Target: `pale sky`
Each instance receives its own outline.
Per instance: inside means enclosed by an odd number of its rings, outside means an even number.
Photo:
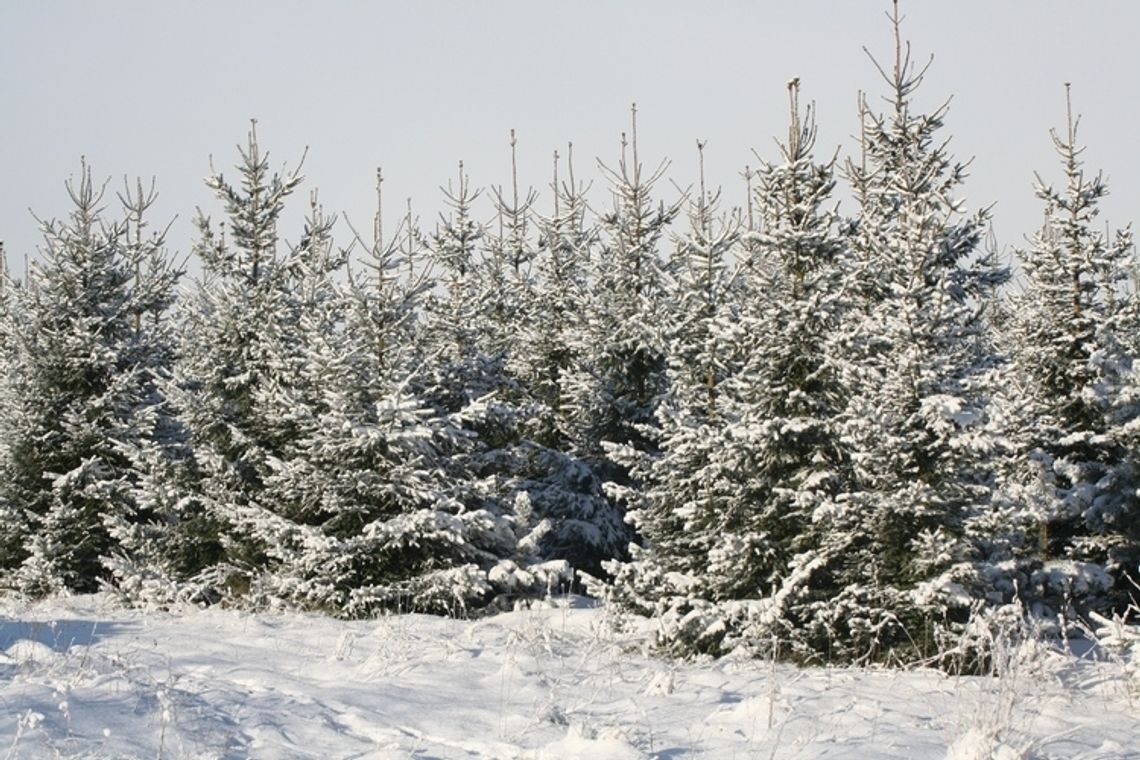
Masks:
[[[348,214],[361,231],[370,229],[375,166],[385,168],[385,208],[393,226],[408,196],[427,227],[441,208],[440,192],[462,158],[476,187],[510,183],[508,131],[518,130],[521,181],[543,192],[542,207],[548,206],[551,153],[573,140],[578,176],[601,181],[594,159],[615,163],[631,101],[638,104],[642,159],[672,159],[667,177],[684,186],[696,181],[695,139],[705,140],[708,182],[723,185],[727,203],[744,204],[743,166],[757,163],[751,149],[774,159],[773,137],[787,130],[786,80],[799,76],[803,99],[817,102],[821,153],[852,152],[858,89],[877,97],[886,91],[862,46],[887,63],[892,55],[885,0],[710,1],[606,0],[423,0],[391,2],[203,1],[198,2],[2,0],[0,8],[0,232],[16,274],[41,240],[29,208],[45,219],[69,212],[63,184],[86,156],[97,178],[156,178],[161,197],[151,224],[164,224],[177,214],[168,242],[173,254],[188,251],[194,207],[222,215],[203,183],[211,157],[230,173],[252,116],[274,165],[294,165],[308,145],[304,190],[318,189],[327,211]],[[995,231],[1002,247],[1018,245],[1039,223],[1042,209],[1032,194],[1033,172],[1062,181],[1047,130],[1064,127],[1064,81],[1072,82],[1089,171],[1104,170],[1111,187],[1102,218],[1121,227],[1140,215],[1140,142],[1137,136],[1140,4],[1130,0],[1078,3],[1071,0],[903,0],[904,28],[918,58],[936,57],[917,104],[928,109],[953,95],[946,131],[957,158],[975,158],[964,194],[973,207],[995,203]],[[304,213],[306,191],[293,204],[294,219]],[[291,223],[281,233],[296,241],[300,223]],[[664,182],[663,199],[677,192]],[[349,242],[343,223],[337,241]]]

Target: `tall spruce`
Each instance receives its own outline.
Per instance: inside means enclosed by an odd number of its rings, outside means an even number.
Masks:
[[[818,645],[805,634],[810,610],[828,596],[826,577],[838,550],[817,524],[849,482],[847,451],[840,437],[839,417],[850,395],[831,349],[831,340],[848,317],[850,302],[842,281],[847,245],[841,236],[837,203],[833,200],[835,159],[819,160],[815,158],[816,124],[813,106],[800,111],[798,78],[788,83],[790,114],[787,141],[778,141],[779,161],[760,161],[752,199],[761,228],[747,236],[739,290],[742,301],[738,321],[726,323],[724,342],[735,342],[740,368],[723,381],[718,395],[728,400],[724,436],[732,454],[723,472],[738,472],[740,500],[749,507],[705,514],[702,528],[710,534],[721,534],[709,554],[718,569],[715,591],[719,600],[748,600],[724,605],[732,614],[726,644],[771,652],[772,641],[780,641],[789,656],[819,657]],[[733,571],[734,555],[748,558]]]
[[[564,375],[563,403],[574,424],[572,435],[583,458],[606,485],[606,494],[622,511],[636,495],[639,486],[629,469],[630,458],[655,446],[647,429],[655,425],[655,411],[666,388],[667,337],[665,300],[672,275],[660,248],[682,203],[667,204],[653,199],[654,190],[669,165],[664,161],[649,173],[642,163],[638,148],[637,109],[632,107],[632,132],[622,135],[620,160],[615,170],[598,161],[610,187],[612,206],[597,220],[601,247],[591,266],[592,293],[584,303],[582,339],[585,349],[576,365]]]
[[[108,221],[102,205],[105,187],[96,186],[85,162],[77,179],[65,185],[73,207],[66,220],[42,222],[44,244],[22,287],[13,288],[5,275],[5,374],[1,393],[0,500],[4,507],[3,565],[6,583],[34,596],[63,590],[94,591],[108,576],[102,562],[119,548],[110,526],[117,521],[143,521],[147,516],[130,494],[138,476],[126,451],[155,434],[155,409],[162,400],[154,382],[171,360],[170,335],[164,320],[179,274],[165,258],[162,233],[144,236],[145,213],[155,200],[154,191],[123,194],[124,219]]]
[[[618,599],[660,617],[659,644],[675,653],[720,652],[738,648],[767,650],[774,635],[786,646],[804,649],[799,608],[814,599],[812,573],[827,560],[812,529],[814,516],[842,486],[842,457],[834,422],[845,397],[824,347],[843,314],[839,262],[842,250],[835,209],[827,207],[834,183],[832,164],[814,161],[815,125],[810,108],[805,118],[798,107],[798,79],[789,84],[791,121],[778,164],[762,160],[752,201],[759,218],[759,231],[746,228],[737,245],[738,223],[714,223],[713,205],[705,193],[690,211],[692,233],[681,240],[688,266],[679,279],[681,308],[671,356],[671,389],[660,411],[662,455],[649,461],[640,508],[632,513],[648,544],[618,575]],[[727,270],[730,250],[738,259],[735,271]]]
[[[987,219],[985,211],[969,213],[957,195],[966,177],[965,165],[954,161],[939,137],[948,105],[923,114],[912,101],[928,67],[916,67],[902,39],[897,1],[890,16],[896,53],[891,70],[877,66],[889,88],[887,113],[875,114],[861,101],[861,159],[849,161],[847,171],[859,210],[848,238],[846,287],[856,300],[828,346],[849,399],[838,420],[853,479],[829,507],[814,514],[830,561],[825,572],[814,575],[821,598],[810,612],[815,647],[842,658],[912,658],[938,651],[938,637],[970,613],[963,586],[975,581],[974,547],[965,534],[968,521],[990,505],[995,481],[990,462],[996,444],[989,428],[994,353],[984,314],[1009,272],[980,246]]]
[[[1135,446],[1140,410],[1135,403],[1138,311],[1134,277],[1135,250],[1129,228],[1110,235],[1095,225],[1100,203],[1109,190],[1101,174],[1086,175],[1077,141],[1078,119],[1074,119],[1066,84],[1067,119],[1064,133],[1050,132],[1064,172],[1064,186],[1057,190],[1038,176],[1035,193],[1045,206],[1045,221],[1027,249],[1018,252],[1025,286],[1011,298],[1006,333],[1014,410],[1014,455],[1007,485],[1014,506],[1007,522],[1003,554],[1021,558],[1030,583],[1024,590],[1045,599],[1054,611],[1061,611],[1071,597],[1080,597],[1087,606],[1123,601],[1134,588],[1140,536],[1140,473]]]
[[[560,155],[555,151],[552,185],[553,208],[550,216],[535,214],[539,238],[529,319],[519,324],[519,348],[512,366],[529,399],[524,416],[524,439],[520,453],[526,464],[526,474],[519,484],[541,528],[540,550],[544,557],[568,561],[574,568],[592,576],[601,575],[603,561],[625,554],[630,535],[621,510],[603,492],[602,461],[597,455],[595,442],[586,437],[574,414],[574,380],[585,367],[592,350],[586,331],[591,290],[591,269],[598,254],[598,232],[590,223],[586,197],[590,186],[575,179],[572,144],[566,148],[567,179],[559,180]]]
[[[298,433],[294,410],[281,391],[301,379],[297,327],[300,306],[294,294],[295,272],[279,249],[278,224],[287,199],[303,181],[298,169],[283,176],[270,170],[269,158],[259,145],[254,121],[244,146],[239,146],[238,184],[232,184],[212,166],[206,184],[224,205],[226,223],[216,227],[201,211],[196,219],[198,234],[193,250],[201,265],[201,275],[183,303],[179,355],[172,376],[164,387],[178,420],[178,433],[163,448],[145,453],[150,472],[140,497],[151,502],[159,518],[150,531],[135,536],[128,561],[116,568],[123,587],[131,592],[161,595],[163,589],[203,600],[248,593],[269,559],[264,537],[252,528],[260,516],[268,522],[289,506],[264,502],[266,481]]]

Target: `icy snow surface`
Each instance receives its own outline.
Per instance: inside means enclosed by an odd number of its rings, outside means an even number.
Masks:
[[[607,612],[576,600],[550,608],[514,612],[469,622],[406,614],[352,623],[298,614],[256,615],[221,609],[145,613],[118,609],[104,596],[52,600],[28,606],[0,599],[0,758],[456,758],[909,758],[1140,758],[1140,703],[1121,662],[1093,662],[1062,654],[1039,654],[1018,663],[1002,679],[954,677],[927,670],[801,669],[751,659],[669,664],[640,652],[647,632],[616,635],[606,623]]]

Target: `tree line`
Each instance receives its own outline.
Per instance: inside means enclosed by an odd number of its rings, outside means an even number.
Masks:
[[[201,274],[188,283],[148,216],[156,192],[139,184],[118,194],[116,211],[86,165],[67,187],[72,208],[65,220],[44,222],[41,255],[22,279],[0,279],[0,586],[30,596],[111,588],[130,604],[165,605],[180,601],[313,609],[353,618],[401,609],[464,615],[573,587],[604,596],[621,610],[655,617],[661,649],[679,655],[781,647],[781,655],[802,661],[916,660],[945,650],[980,616],[1027,615],[1059,628],[1093,610],[1124,609],[1136,599],[1140,555],[1140,312],[1137,259],[1129,229],[1108,232],[1096,218],[1106,182],[1085,171],[1072,110],[1053,137],[1061,169],[1058,184],[1037,178],[1045,222],[1016,253],[1019,280],[987,240],[989,210],[969,210],[958,196],[967,174],[943,137],[946,106],[921,113],[911,99],[925,75],[901,40],[896,8],[894,65],[878,66],[888,97],[882,112],[861,99],[857,152],[842,161],[817,157],[815,109],[801,104],[799,80],[788,83],[789,123],[777,155],[748,170],[747,206],[729,209],[701,173],[693,189],[664,201],[660,186],[668,164],[646,165],[638,151],[636,111],[615,163],[598,162],[610,204],[597,209],[567,156],[556,155],[547,209],[516,181],[481,198],[461,166],[444,193],[447,210],[429,231],[410,212],[388,233],[378,212],[373,231],[342,247],[314,192],[297,244],[279,235],[281,213],[303,182],[299,171],[273,172],[252,127],[232,177],[210,169],[221,222],[198,212],[193,248]]]

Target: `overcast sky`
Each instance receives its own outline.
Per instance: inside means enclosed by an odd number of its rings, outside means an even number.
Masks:
[[[642,158],[671,158],[668,176],[682,186],[695,181],[695,139],[705,140],[708,181],[725,186],[726,201],[743,203],[742,167],[756,161],[750,150],[774,158],[772,138],[787,129],[786,81],[798,75],[804,99],[817,101],[821,153],[852,151],[858,89],[880,96],[885,90],[863,48],[891,60],[888,0],[766,0],[702,2],[657,0],[317,2],[200,0],[196,2],[4,0],[0,5],[0,231],[15,269],[41,240],[29,209],[45,219],[68,213],[63,183],[87,156],[97,178],[156,177],[161,198],[152,221],[156,226],[177,215],[169,240],[173,252],[188,250],[194,207],[221,213],[202,183],[212,154],[218,167],[231,168],[252,116],[275,165],[294,164],[309,145],[304,174],[330,212],[346,212],[361,229],[371,223],[375,166],[384,166],[387,213],[396,216],[408,196],[426,224],[442,206],[439,191],[463,158],[475,185],[509,184],[508,131],[518,131],[521,180],[546,193],[552,151],[574,141],[578,176],[596,177],[595,158],[615,162],[631,101],[638,102]],[[1070,0],[903,0],[904,28],[918,58],[936,57],[917,104],[929,109],[954,96],[946,128],[957,158],[975,158],[965,195],[973,206],[995,204],[995,230],[1002,246],[1018,245],[1041,218],[1032,193],[1033,171],[1060,180],[1047,130],[1064,127],[1064,82],[1071,81],[1089,170],[1103,169],[1111,182],[1103,218],[1122,227],[1140,211],[1140,139],[1137,131],[1140,4],[1130,0],[1077,3]],[[296,240],[294,224],[282,234]]]

